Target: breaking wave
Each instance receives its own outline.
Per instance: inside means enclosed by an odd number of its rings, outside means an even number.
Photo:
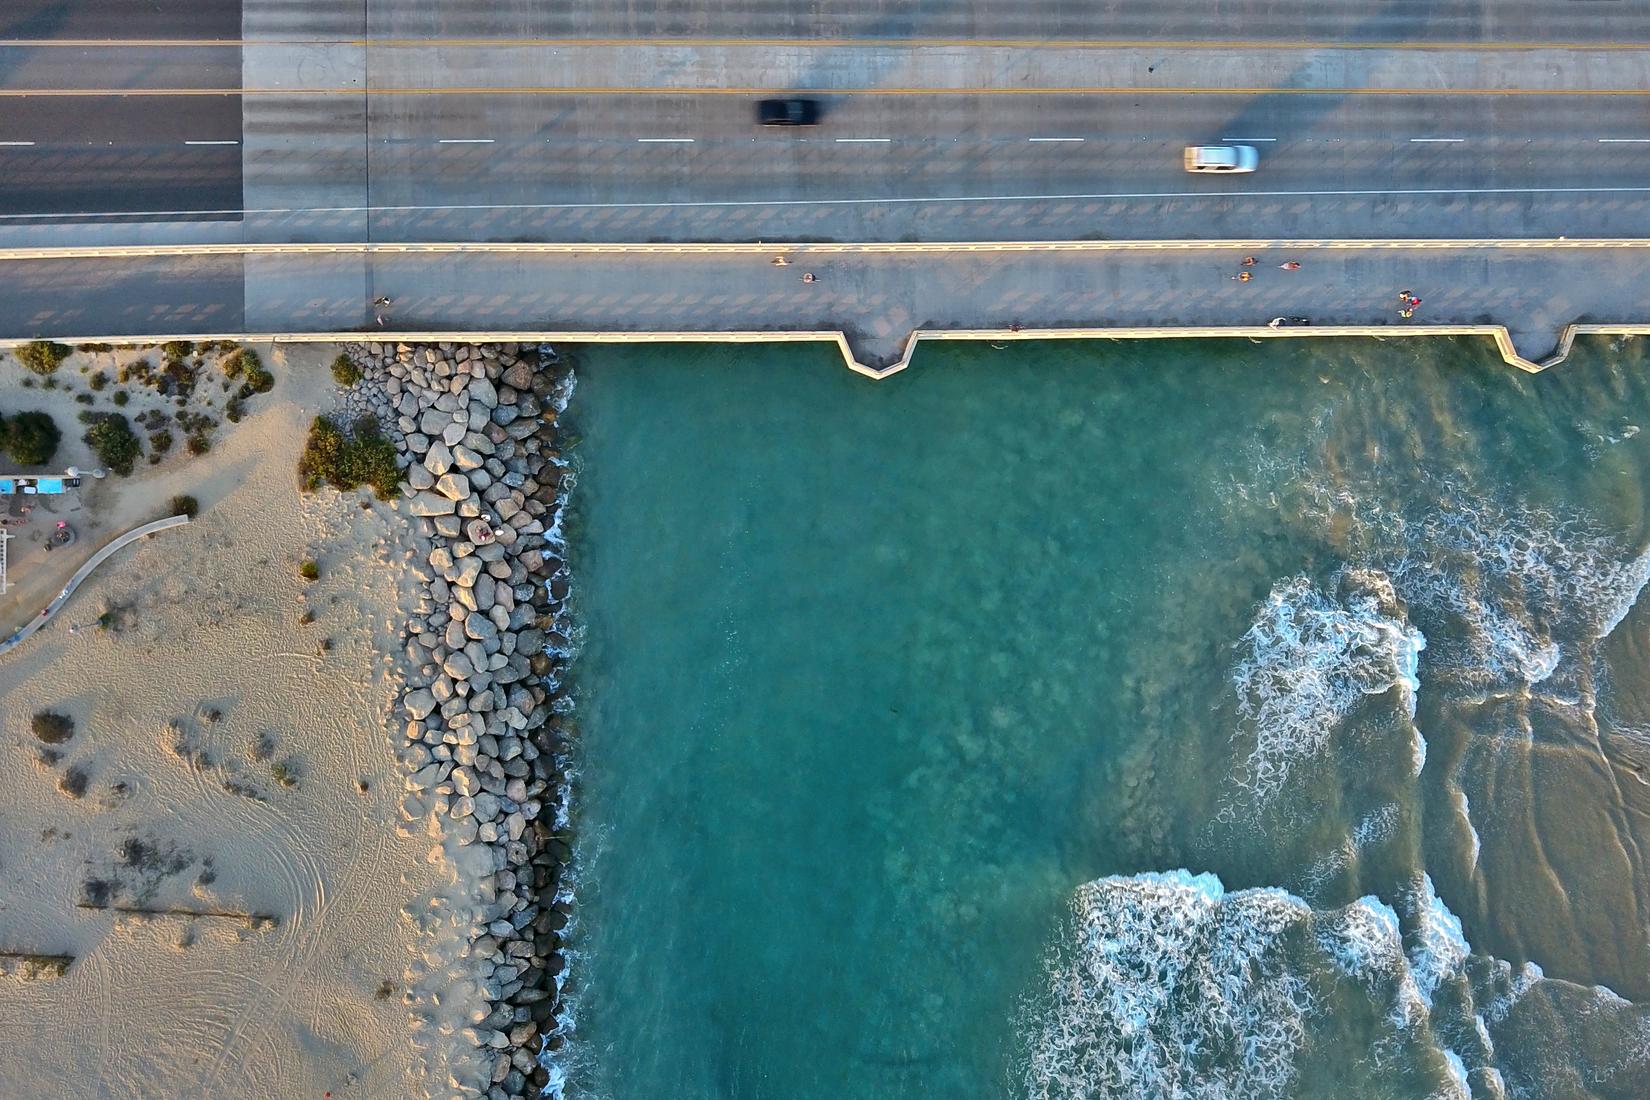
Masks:
[[[1278,792],[1298,762],[1321,754],[1344,718],[1361,698],[1398,688],[1408,716],[1414,717],[1419,655],[1427,643],[1421,632],[1407,623],[1388,578],[1374,570],[1354,569],[1337,574],[1332,591],[1325,591],[1303,575],[1275,585],[1240,644],[1242,654],[1231,675],[1239,700],[1240,735],[1255,741],[1242,769],[1239,783],[1262,799]],[[1417,735],[1416,759],[1424,761],[1424,746]]]
[[[1353,1036],[1367,1050],[1412,1042],[1430,1050],[1441,1075],[1432,1085],[1446,1094],[1467,1075],[1464,1061],[1450,1057],[1430,1026],[1434,994],[1444,982],[1463,978],[1469,949],[1456,920],[1424,879],[1399,900],[1403,914],[1373,895],[1336,909],[1315,909],[1298,897],[1273,887],[1226,891],[1217,876],[1177,871],[1102,878],[1077,889],[1063,930],[1047,956],[1045,981],[1022,1011],[1020,1081],[1032,1100],[1094,1100],[1145,1097],[1191,1100],[1262,1100],[1290,1095],[1303,1051],[1316,1036],[1349,1026],[1340,1011],[1319,1010],[1361,990],[1382,1023],[1380,1032]]]

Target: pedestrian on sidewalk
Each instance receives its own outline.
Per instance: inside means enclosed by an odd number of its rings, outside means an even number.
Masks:
[[[1290,261],[1278,266],[1282,269],[1290,271],[1300,270],[1302,264],[1296,261]]]
[[[1240,261],[1240,266],[1247,267],[1251,267],[1257,265],[1257,259],[1253,256],[1247,256]]]
[[[805,284],[811,284],[816,282],[816,277],[813,272],[803,273],[802,280]]]

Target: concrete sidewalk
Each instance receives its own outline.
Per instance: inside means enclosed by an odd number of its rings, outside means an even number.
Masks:
[[[875,370],[901,362],[913,333],[991,330],[1126,330],[1202,336],[1259,327],[1275,316],[1309,317],[1314,327],[1348,326],[1398,334],[1417,326],[1478,331],[1505,325],[1517,352],[1534,363],[1550,357],[1571,322],[1626,327],[1650,325],[1650,288],[1642,278],[1650,243],[1434,244],[1241,241],[1152,245],[1073,242],[1061,247],[803,246],[773,248],[692,246],[417,250],[416,246],[219,256],[6,260],[0,267],[13,292],[0,308],[0,338],[287,333],[549,333],[559,340],[676,333],[845,334],[854,360]],[[70,289],[80,277],[104,282],[104,309],[84,311]],[[1406,289],[1424,299],[1413,320],[1398,317],[1398,293]],[[245,294],[239,325],[213,326],[212,317],[231,317]],[[376,312],[370,302],[381,295],[394,303]],[[1253,269],[1238,266],[1246,253],[1258,258]]]

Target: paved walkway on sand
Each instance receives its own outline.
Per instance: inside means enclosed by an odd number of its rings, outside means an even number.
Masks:
[[[54,600],[25,626],[0,644],[0,657],[4,655],[27,639],[49,622],[74,593],[79,586],[95,569],[116,552],[138,539],[165,529],[190,523],[189,516],[179,515],[151,522],[119,536],[100,549],[80,567]]]

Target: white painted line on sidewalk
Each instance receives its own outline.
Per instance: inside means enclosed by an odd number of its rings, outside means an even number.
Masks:
[[[1466,140],[1463,138],[1451,138],[1423,137],[1421,138],[1409,138],[1410,143],[1461,143]]]
[[[236,145],[240,144],[238,140],[187,140],[183,143],[188,146],[215,146]]]
[[[1221,142],[1232,143],[1247,143],[1251,142],[1260,143],[1269,143],[1279,141],[1274,137],[1223,137]]]
[[[1650,137],[1645,138],[1602,138],[1598,139],[1598,143],[1605,143],[1650,144]]]
[[[892,139],[885,137],[859,137],[849,138],[839,137],[834,140],[838,143],[890,143]]]
[[[443,144],[493,144],[495,139],[486,138],[488,139],[438,139],[438,143]]]
[[[36,143],[32,141],[0,141],[0,147],[32,147]]]
[[[1026,140],[1033,143],[1079,143],[1086,140],[1081,137],[1031,137]]]
[[[696,139],[692,138],[672,137],[666,138],[640,138],[636,139],[638,143],[694,143]]]

